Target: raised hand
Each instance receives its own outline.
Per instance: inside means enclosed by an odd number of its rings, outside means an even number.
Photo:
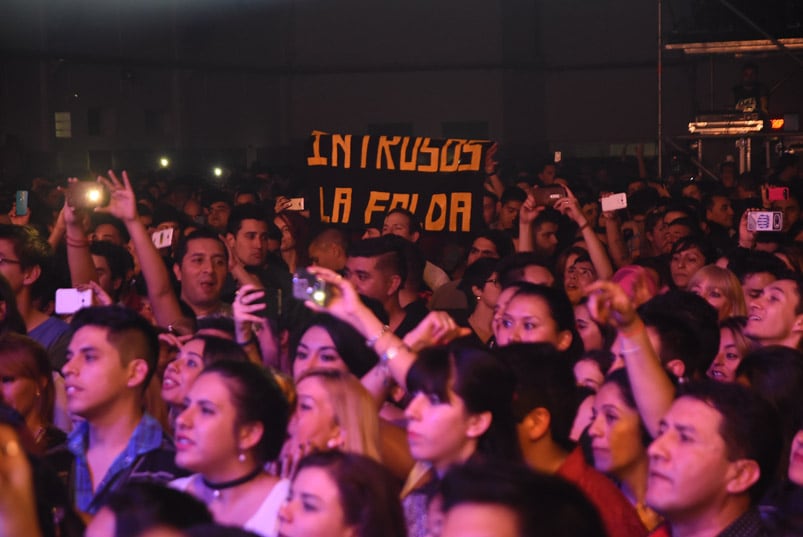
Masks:
[[[600,324],[608,324],[619,330],[627,330],[639,321],[634,304],[621,286],[609,281],[597,281],[587,286],[584,290],[588,297],[588,309],[592,318]]]
[[[413,350],[417,351],[423,348],[435,345],[444,345],[459,337],[469,335],[472,331],[468,328],[459,326],[448,313],[441,311],[432,311],[412,330],[403,338],[405,343]]]
[[[98,181],[108,188],[110,195],[110,200],[108,206],[96,208],[94,211],[108,213],[125,222],[130,222],[137,219],[136,197],[126,171],[122,171],[122,182],[111,169],[109,170],[108,177],[98,176]]]

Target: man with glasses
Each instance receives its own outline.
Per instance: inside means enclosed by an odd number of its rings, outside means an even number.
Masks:
[[[53,368],[58,369],[63,365],[64,355],[68,341],[68,325],[58,318],[49,316],[38,309],[35,305],[36,286],[45,280],[44,273],[48,270],[52,257],[51,248],[44,238],[32,227],[2,224],[0,228],[0,272],[8,281],[15,295],[17,307],[25,323],[27,335],[47,349]]]

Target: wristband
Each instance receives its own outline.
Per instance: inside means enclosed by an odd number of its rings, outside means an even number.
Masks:
[[[383,325],[381,331],[376,335],[366,340],[365,344],[369,348],[373,349],[378,340],[390,329],[389,325]]]

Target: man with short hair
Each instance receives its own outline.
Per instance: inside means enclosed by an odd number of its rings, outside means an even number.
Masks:
[[[62,365],[66,346],[69,339],[69,326],[59,318],[49,316],[35,307],[33,293],[34,285],[42,278],[48,278],[46,272],[50,267],[52,252],[50,246],[33,227],[0,224],[0,272],[8,281],[15,296],[17,307],[24,321],[28,336],[35,340],[47,349],[53,367],[57,369]]]
[[[337,272],[341,271],[345,268],[349,241],[347,235],[341,230],[334,228],[329,228],[320,232],[312,241],[309,246],[308,251],[310,259],[313,265],[321,266]]]
[[[779,345],[799,349],[801,340],[803,336],[803,300],[801,300],[801,291],[803,287],[800,277],[796,273],[789,272],[780,275],[779,279],[767,285],[758,296],[750,299],[747,304],[748,318],[744,334],[760,346]]]
[[[358,241],[350,246],[344,275],[355,287],[359,294],[378,301],[382,306],[388,318],[388,325],[392,331],[401,337],[417,325],[423,317],[410,315],[401,305],[399,298],[400,290],[407,277],[407,268],[403,253],[403,239],[391,234],[377,238]]]
[[[220,234],[225,233],[232,208],[230,200],[227,194],[219,190],[214,190],[206,193],[204,197],[203,209],[206,216],[206,224]]]
[[[155,330],[146,320],[131,310],[120,306],[87,307],[76,314],[71,325],[73,331],[62,373],[65,379],[68,409],[73,414],[83,419],[71,433],[65,446],[53,452],[51,457],[57,468],[68,471],[68,486],[79,510],[94,515],[104,502],[106,495],[132,480],[149,480],[166,483],[181,473],[174,464],[175,449],[158,421],[143,411],[144,393],[156,369],[159,349]]]
[[[515,186],[505,188],[499,201],[498,217],[497,221],[490,227],[505,231],[513,231],[515,221],[519,214],[520,209],[528,195],[521,189]]]
[[[221,299],[223,287],[228,273],[228,252],[226,246],[216,233],[205,229],[198,229],[186,237],[178,246],[173,271],[180,284],[180,299],[190,307],[197,317],[218,314],[230,314],[230,308]]]
[[[531,537],[550,536],[573,537],[602,537],[608,535],[595,508],[575,486],[557,477],[534,472],[525,467],[506,461],[475,461],[451,468],[440,484],[445,516],[441,537]]]
[[[781,432],[777,413],[771,405],[749,389],[737,383],[706,382],[688,385],[660,422],[658,434],[648,449],[650,461],[646,502],[666,518],[673,537],[757,537],[766,535],[756,505],[773,479],[782,448]]]

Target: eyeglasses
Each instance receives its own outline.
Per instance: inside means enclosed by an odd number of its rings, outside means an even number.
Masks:
[[[11,259],[2,257],[0,257],[0,266],[12,264],[16,264],[17,265],[21,264],[20,260]]]

